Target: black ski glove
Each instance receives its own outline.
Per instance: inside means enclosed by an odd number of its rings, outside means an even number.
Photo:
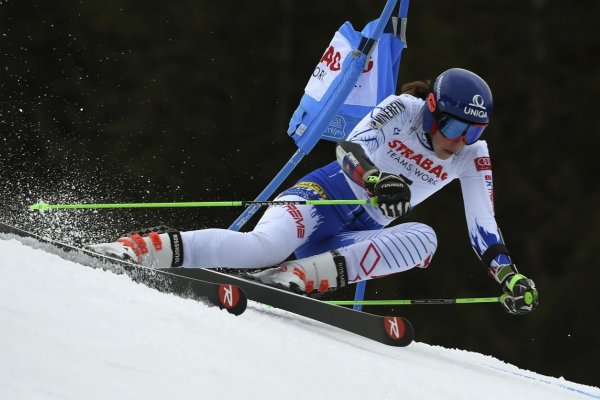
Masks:
[[[533,280],[527,278],[523,275],[518,273],[513,265],[506,265],[498,268],[493,274],[496,279],[502,286],[504,292],[500,297],[503,306],[506,312],[516,315],[524,315],[530,313],[537,307],[539,302],[537,289]]]
[[[396,218],[406,215],[410,212],[411,207],[410,203],[411,195],[410,188],[403,177],[385,172],[377,172],[365,178],[365,187],[369,196],[377,199],[377,205],[382,213],[387,217]]]

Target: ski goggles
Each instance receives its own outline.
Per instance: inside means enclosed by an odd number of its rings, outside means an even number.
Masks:
[[[476,124],[457,119],[447,114],[443,114],[438,121],[438,129],[446,139],[453,141],[461,140],[464,136],[467,145],[473,144],[475,142],[479,139],[487,125],[488,124]]]

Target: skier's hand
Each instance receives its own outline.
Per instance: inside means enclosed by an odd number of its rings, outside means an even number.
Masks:
[[[511,314],[518,315],[524,315],[533,311],[538,306],[538,292],[533,281],[518,273],[513,273],[507,277],[502,285],[504,293],[500,298],[505,311]]]
[[[395,218],[406,215],[410,212],[411,206],[410,204],[411,194],[410,188],[406,181],[400,176],[383,172],[378,172],[369,176],[365,180],[365,187],[369,196],[377,199],[377,205],[382,213],[388,217]]]

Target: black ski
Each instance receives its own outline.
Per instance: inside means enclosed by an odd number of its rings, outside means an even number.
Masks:
[[[319,300],[262,284],[231,275],[208,269],[193,269],[174,268],[163,271],[191,278],[227,283],[238,286],[245,291],[249,299],[307,317],[388,345],[402,347],[409,345],[414,340],[414,330],[412,324],[407,319],[400,317],[386,317],[357,311],[347,308],[323,302]]]
[[[247,298],[243,289],[231,282],[219,282],[213,279],[207,281],[193,277],[184,277],[179,274],[174,274],[167,271],[147,268],[111,257],[106,256],[81,248],[49,239],[38,235],[0,222],[0,233],[16,235],[25,244],[32,247],[39,247],[48,252],[54,253],[62,258],[95,268],[109,269],[115,272],[124,272],[134,281],[164,292],[172,293],[186,298],[190,298],[223,308],[235,315],[241,315],[246,308]]]
[[[322,322],[327,324],[388,345],[402,347],[409,345],[414,340],[414,330],[412,324],[407,319],[395,316],[387,317],[357,311],[347,308],[322,302],[322,301],[210,269],[192,269],[176,268],[161,270],[146,268],[114,258],[98,254],[88,250],[42,237],[0,222],[0,233],[14,234],[25,240],[25,244],[34,247],[40,247],[39,243],[48,244],[57,249],[55,253],[65,259],[93,267],[115,270],[115,266],[119,267],[135,281],[159,290],[202,301],[207,301],[236,315],[240,314],[245,310],[248,299],[262,303]],[[51,251],[46,245],[44,251]],[[26,239],[33,239],[29,244]]]

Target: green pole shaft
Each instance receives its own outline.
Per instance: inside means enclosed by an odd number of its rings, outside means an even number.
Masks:
[[[368,204],[376,205],[376,198],[369,200],[361,200],[357,199],[351,200],[309,200],[289,201],[285,200],[279,201],[214,201],[198,202],[144,203],[122,203],[100,204],[48,204],[41,202],[28,206],[32,210],[37,210],[42,211],[54,209],[60,209],[64,210],[73,209],[108,209],[131,208],[151,208],[212,207],[224,207],[241,206],[258,205],[262,206],[279,205],[360,205]]]
[[[446,299],[409,299],[387,300],[365,300],[361,301],[347,300],[340,300],[326,301],[331,304],[350,306],[356,305],[371,306],[396,305],[432,305],[461,304],[488,303],[496,303],[500,302],[500,297],[483,297],[481,298],[468,298]]]

